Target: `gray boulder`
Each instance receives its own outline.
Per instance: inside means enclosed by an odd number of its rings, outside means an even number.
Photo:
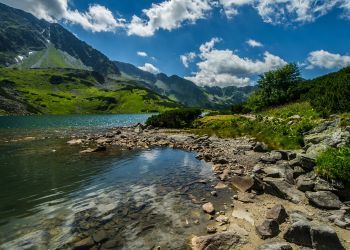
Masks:
[[[306,192],[305,194],[306,196],[309,200],[310,204],[314,205],[316,207],[323,209],[340,209],[342,205],[342,203],[337,196],[333,193],[329,191],[319,191],[317,192]]]
[[[268,150],[268,146],[264,143],[260,142],[257,142],[254,147],[253,150],[256,152],[266,152]]]
[[[311,231],[311,224],[307,221],[301,220],[294,223],[288,228],[283,237],[286,241],[299,245],[307,247],[312,247],[312,243],[310,229]]]
[[[308,191],[312,191],[315,185],[315,182],[312,180],[304,176],[300,176],[297,180],[296,186],[298,190],[305,192]]]
[[[311,231],[312,247],[317,250],[331,250],[329,249],[336,250],[341,250],[345,249],[342,245],[339,239],[337,234],[331,227],[323,225],[318,225],[320,226],[313,226],[311,227]]]
[[[287,182],[283,179],[279,178],[273,178],[267,177],[262,180],[265,182],[265,189],[264,187],[265,193],[267,193],[276,196],[280,198],[288,200],[294,203],[298,203],[304,199],[304,195],[301,191],[297,190],[294,186]]]
[[[272,219],[275,220],[280,224],[284,222],[285,222],[288,217],[288,215],[285,209],[282,205],[278,204],[280,205],[276,205],[269,210],[268,211],[266,215],[267,220],[268,219]]]
[[[267,164],[273,164],[280,160],[282,160],[282,155],[281,153],[276,151],[273,151],[264,155],[260,158],[260,161]]]
[[[256,227],[256,231],[260,238],[263,239],[271,238],[277,236],[279,232],[279,225],[277,221],[272,219],[266,219],[261,225],[257,226]]]

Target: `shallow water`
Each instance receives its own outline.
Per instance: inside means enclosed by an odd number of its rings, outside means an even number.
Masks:
[[[203,234],[209,221],[207,216],[201,211],[201,197],[214,202],[218,210],[224,206],[222,198],[229,190],[221,190],[218,197],[211,197],[212,186],[217,182],[211,169],[206,163],[197,160],[194,153],[178,150],[161,148],[139,151],[126,151],[116,147],[109,147],[107,152],[79,155],[80,146],[70,146],[66,144],[67,138],[44,136],[47,126],[42,128],[21,128],[29,138],[18,135],[16,140],[1,140],[0,145],[0,248],[6,249],[17,248],[31,248],[44,249],[67,248],[71,246],[70,242],[83,238],[103,229],[110,240],[114,240],[116,249],[148,249],[159,245],[167,249],[186,249],[187,240],[191,233]],[[107,129],[101,126],[95,129]],[[68,132],[70,127],[63,127]],[[80,127],[86,127],[84,123]]]

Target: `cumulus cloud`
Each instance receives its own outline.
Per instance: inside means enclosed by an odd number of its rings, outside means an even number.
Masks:
[[[215,49],[215,44],[221,40],[218,38],[213,38],[208,42],[200,46],[200,56],[201,61],[197,63],[198,68],[198,72],[195,72],[193,76],[186,77],[186,79],[190,80],[201,86],[219,86],[223,87],[228,86],[245,86],[252,82],[252,77],[277,68],[287,64],[283,59],[268,52],[265,52],[263,58],[260,60],[255,60],[247,58],[242,58],[229,49],[223,50]]]
[[[116,29],[125,27],[125,20],[115,18],[111,11],[105,7],[97,4],[90,5],[86,12],[81,12],[77,10],[73,10],[69,7],[68,0],[2,0],[0,1],[10,6],[24,10],[31,13],[35,16],[42,19],[46,20],[50,22],[56,22],[62,20],[70,23],[77,24],[81,25],[84,29],[89,30],[93,32],[113,32],[117,30]]]
[[[195,23],[198,19],[202,19],[206,17],[206,12],[212,9],[211,0],[168,0],[158,4],[152,4],[151,8],[142,10],[145,17],[141,18],[135,15],[133,16],[131,21],[128,25],[127,32],[130,35],[136,35],[145,37],[153,35],[157,30],[162,29],[170,31],[176,28],[180,28],[183,23]]]
[[[307,59],[306,68],[309,69],[319,68],[330,69],[340,68],[345,67],[350,65],[350,56],[337,54],[334,54],[324,50],[317,50],[319,51],[314,51],[310,53]]]
[[[263,44],[261,42],[251,39],[250,39],[245,42],[251,47],[263,47]]]
[[[142,57],[146,57],[149,55],[145,52],[143,51],[139,51],[138,50],[137,55]]]
[[[195,59],[197,55],[193,52],[188,52],[190,53],[187,53],[183,55],[180,56],[180,59],[184,66],[187,68],[189,67],[189,63],[190,63]]]
[[[149,73],[156,74],[160,72],[158,68],[153,65],[149,63],[145,63],[144,66],[137,67],[140,69],[144,71],[151,72]]]

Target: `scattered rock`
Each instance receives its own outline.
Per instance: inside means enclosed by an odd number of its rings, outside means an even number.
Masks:
[[[217,192],[215,191],[211,191],[211,195],[213,196],[217,196]]]
[[[267,193],[278,197],[284,199],[291,201],[294,203],[298,203],[304,198],[304,194],[300,191],[295,188],[295,187],[284,180],[280,178],[272,178],[268,177],[263,179],[266,185],[265,186],[265,192]]]
[[[281,153],[276,151],[273,151],[264,155],[260,158],[261,162],[268,164],[273,164],[282,159],[282,155]]]
[[[95,148],[89,148],[85,150],[79,152],[82,153],[91,153],[98,152],[102,152],[107,150],[106,146],[102,145],[99,145]]]
[[[244,203],[254,203],[254,199],[256,195],[251,193],[239,193],[238,196],[237,200],[238,200]]]
[[[329,191],[320,191],[316,192],[306,192],[305,194],[311,204],[319,208],[324,209],[340,209],[342,205],[341,201],[339,199],[336,195]]]
[[[298,166],[302,167],[305,171],[309,172],[313,170],[316,164],[315,159],[313,158],[311,158],[303,154],[299,154],[295,159],[289,162],[289,163],[292,167],[297,166]]]
[[[272,219],[266,219],[262,224],[256,227],[256,231],[260,238],[263,239],[271,238],[277,236],[279,232],[279,225],[277,221]]]
[[[265,243],[259,247],[258,246],[258,250],[292,250],[292,248],[287,242],[281,241],[274,241],[276,242],[271,242]]]
[[[311,235],[310,230],[311,230],[311,226],[309,222],[307,221],[301,220],[294,223],[288,228],[283,237],[286,241],[299,245],[307,247],[312,247]]]
[[[67,144],[72,145],[78,145],[83,143],[85,142],[81,139],[73,139],[69,141],[67,141]]]
[[[265,218],[275,220],[280,224],[284,222],[285,222],[288,217],[288,215],[285,209],[282,205],[276,205],[269,210],[268,211]]]
[[[213,204],[210,202],[203,204],[202,207],[203,211],[209,214],[214,214],[215,212],[215,210]]]
[[[233,176],[232,180],[232,184],[234,187],[235,188],[242,192],[246,192],[252,188],[254,184],[254,181],[252,177],[246,176],[242,177],[238,176]]]
[[[341,250],[345,249],[342,245],[336,233],[331,227],[323,225],[319,225],[321,226],[313,226],[311,227],[311,231],[312,247],[318,250],[330,250],[328,249],[337,250]]]
[[[212,235],[196,237],[193,237],[191,241],[192,249],[195,250],[228,250],[233,248],[239,244],[241,239],[241,238],[238,234],[230,232],[223,232],[221,233],[217,233]]]
[[[223,189],[227,188],[227,185],[222,182],[220,182],[213,188],[216,189]]]

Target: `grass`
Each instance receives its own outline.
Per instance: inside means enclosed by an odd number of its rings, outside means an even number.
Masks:
[[[303,145],[303,133],[311,129],[320,123],[321,119],[318,115],[306,101],[301,103],[296,103],[274,108],[255,114],[255,120],[253,117],[237,115],[225,115],[207,116],[197,120],[193,132],[200,134],[205,134],[216,135],[220,137],[231,137],[250,136],[255,138],[268,144],[271,149],[300,149]],[[300,119],[291,119],[291,116],[296,115],[300,115]]]
[[[338,149],[332,148],[321,154],[317,159],[316,164],[317,164],[316,171],[321,175],[329,179],[343,180],[348,182],[350,179],[350,145]]]
[[[160,112],[172,109],[179,106],[178,104],[169,100],[146,89],[136,87],[126,88],[131,84],[127,82],[118,82],[111,80],[105,84],[100,84],[96,79],[91,71],[87,71],[70,69],[36,69],[26,70],[6,69],[4,68],[0,70],[0,86],[15,97],[20,101],[27,103],[45,114],[73,114],[77,113],[81,114],[98,113],[132,113],[155,112]],[[49,81],[54,77],[63,80],[57,82]]]

